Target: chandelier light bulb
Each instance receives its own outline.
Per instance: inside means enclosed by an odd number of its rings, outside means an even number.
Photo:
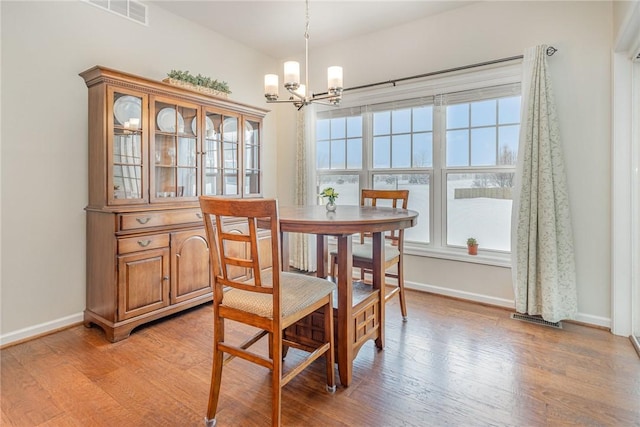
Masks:
[[[291,87],[295,89],[299,86],[300,82],[300,64],[296,61],[288,61],[284,63],[284,83],[287,88]]]
[[[274,97],[277,99],[278,95],[278,91],[279,81],[278,75],[274,74],[267,74],[264,78],[264,91],[266,98],[270,99]]]
[[[334,91],[339,90],[341,91],[343,87],[343,70],[341,66],[330,66],[328,69],[328,85],[329,91]]]

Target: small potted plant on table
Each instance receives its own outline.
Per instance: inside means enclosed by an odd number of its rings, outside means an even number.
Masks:
[[[326,198],[329,200],[326,206],[327,211],[332,212],[334,212],[336,209],[335,199],[338,197],[338,193],[331,187],[329,187],[324,189],[320,195],[321,197]]]

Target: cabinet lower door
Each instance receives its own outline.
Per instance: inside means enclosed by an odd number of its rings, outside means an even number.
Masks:
[[[209,257],[209,252],[204,229],[200,230],[194,230],[171,233],[171,253],[172,264],[171,303],[174,304],[212,292],[212,280],[210,276]]]
[[[118,319],[121,321],[153,311],[169,305],[169,260],[170,252],[168,248],[163,248],[122,255],[118,257]]]

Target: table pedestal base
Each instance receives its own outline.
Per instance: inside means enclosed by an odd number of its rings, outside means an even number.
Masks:
[[[352,325],[354,333],[352,342],[348,343],[339,342],[337,327],[334,331],[334,335],[336,354],[336,361],[341,360],[339,356],[344,351],[349,365],[344,369],[339,369],[339,374],[342,385],[348,386],[351,379],[351,373],[343,370],[352,368],[352,362],[362,345],[370,339],[378,339],[380,329],[380,305],[385,302],[380,297],[380,291],[369,285],[359,282],[353,282],[353,304],[349,321]],[[324,341],[324,313],[320,309],[284,330],[284,338],[299,343],[314,346]],[[338,324],[337,298],[334,292],[334,324]]]

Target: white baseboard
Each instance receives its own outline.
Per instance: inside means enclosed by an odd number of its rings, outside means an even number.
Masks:
[[[12,332],[6,334],[0,335],[0,347],[10,344],[33,338],[42,335],[83,322],[84,317],[82,312],[36,325],[25,328]]]
[[[463,291],[426,284],[405,281],[405,288],[421,291],[428,292],[435,294],[453,297],[466,300],[507,308],[511,309],[515,309],[515,302],[512,300],[494,297],[481,294]],[[575,320],[582,323],[606,328],[610,329],[611,325],[611,319],[582,313],[578,313]]]
[[[447,288],[426,284],[411,282],[405,280],[405,287],[408,289],[412,289],[420,291],[428,292],[440,295],[448,296],[487,304],[514,309],[515,305],[513,300],[498,298],[485,295]]]
[[[589,324],[606,328],[611,330],[611,319],[598,316],[595,316],[582,313],[577,313],[575,321],[583,323]]]

